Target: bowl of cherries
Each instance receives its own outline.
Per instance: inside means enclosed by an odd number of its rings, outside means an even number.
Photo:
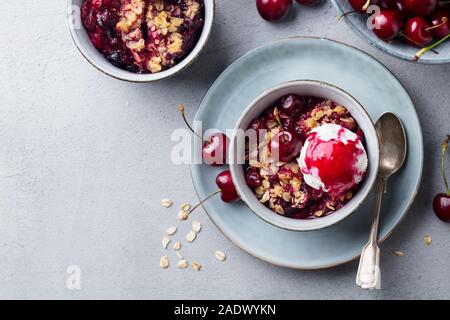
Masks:
[[[69,11],[72,13],[68,15],[69,26],[74,42],[81,53],[94,67],[106,74],[118,79],[134,82],[150,82],[164,79],[177,73],[184,69],[196,59],[204,47],[211,32],[214,14],[214,0],[69,0]]]
[[[243,112],[229,138],[228,159],[232,181],[240,198],[254,213],[267,222],[284,229],[299,231],[307,231],[321,229],[335,224],[352,214],[368,196],[376,178],[379,159],[379,149],[377,135],[372,121],[365,110],[352,96],[341,89],[330,84],[319,81],[307,80],[300,80],[283,83],[262,93]]]
[[[332,0],[334,5],[354,31],[374,46],[392,55],[405,60],[431,64],[437,64],[450,63],[450,1],[438,0]]]

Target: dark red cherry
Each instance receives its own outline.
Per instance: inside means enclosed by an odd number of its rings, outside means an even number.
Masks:
[[[406,10],[407,11],[413,15],[421,16],[423,17],[431,15],[436,9],[438,6],[439,0],[403,0],[403,4]]]
[[[262,183],[261,175],[260,174],[258,169],[254,168],[247,168],[245,176],[247,185],[251,188],[255,188],[261,185]]]
[[[214,133],[203,143],[202,152],[203,159],[206,164],[213,166],[221,166],[226,164],[227,152],[228,142],[228,138],[225,134],[221,133]]]
[[[379,15],[374,18],[374,23],[375,27],[374,32],[379,38],[385,41],[389,41],[395,39],[399,34],[403,25],[403,21],[401,15],[397,11],[389,9],[382,9]]]
[[[441,146],[441,172],[445,188],[445,193],[440,193],[435,196],[433,200],[433,208],[436,215],[442,220],[446,222],[450,222],[450,190],[448,182],[446,176],[445,166],[446,160],[446,154],[449,146],[450,140],[450,134],[444,141]]]
[[[268,21],[273,21],[278,20],[284,17],[292,7],[292,0],[256,0],[256,4],[258,11],[262,18]]]
[[[280,104],[279,111],[281,115],[287,115],[289,116],[296,112],[298,112],[302,110],[304,106],[301,97],[294,95],[290,95],[284,96],[281,100]]]
[[[432,31],[427,30],[432,26],[424,18],[420,17],[414,17],[409,19],[408,19],[404,27],[403,33],[404,33],[406,40],[410,45],[415,46],[423,47],[429,45],[433,40],[433,35]]]
[[[302,147],[302,142],[297,136],[297,135],[287,130],[284,130],[275,135],[270,142],[269,146],[272,156],[276,156],[278,153],[278,160],[282,162],[289,162],[295,159],[299,154]]]
[[[403,3],[403,0],[381,0],[380,3],[381,8],[386,9],[390,9],[398,11],[398,13],[400,13],[403,18],[407,16],[407,12]]]
[[[229,203],[232,202],[239,200],[239,195],[238,195],[232,179],[231,172],[228,170],[221,172],[216,178],[216,183],[220,190],[221,195],[221,199],[225,202]]]
[[[367,8],[371,5],[374,5],[378,4],[378,0],[349,0],[349,2],[353,9],[358,12],[366,12]]]
[[[441,39],[450,34],[450,11],[446,11],[442,10],[433,14],[432,18],[432,22],[433,26],[432,31],[434,35],[437,39]]]
[[[444,193],[439,193],[441,194],[436,195],[433,201],[433,208],[435,213],[438,217],[440,219],[445,222],[450,222],[450,195],[448,195]]]

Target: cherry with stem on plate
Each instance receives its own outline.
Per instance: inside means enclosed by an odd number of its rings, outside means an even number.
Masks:
[[[257,9],[262,18],[268,21],[273,21],[278,20],[282,18],[287,15],[292,6],[292,0],[256,0]]]
[[[438,7],[439,1],[440,0],[403,0],[403,4],[405,8],[405,10],[413,15],[415,15],[423,17],[431,15],[436,9]]]
[[[228,137],[223,133],[214,133],[205,140],[197,133],[193,129],[189,124],[186,118],[185,113],[185,108],[183,104],[179,104],[179,111],[186,125],[191,132],[198,137],[203,141],[202,150],[202,157],[204,162],[209,165],[218,167],[224,165],[227,161],[227,157]]]
[[[432,17],[432,21],[433,27],[431,28],[433,31],[434,36],[438,39],[441,39],[450,34],[450,10],[449,12],[445,11],[439,11],[435,13],[434,13]]]
[[[211,194],[194,206],[188,211],[182,211],[183,215],[181,220],[186,220],[190,214],[211,198],[220,193],[222,201],[226,203],[231,203],[239,200],[240,198],[237,192],[234,184],[232,178],[230,170],[225,170],[217,175],[216,180],[216,184],[219,188],[218,190]]]
[[[426,21],[423,17],[414,17],[407,20],[404,27],[403,33],[408,43],[414,46],[424,47],[432,43],[433,39],[432,25]]]
[[[403,25],[403,20],[401,14],[394,10],[388,9],[382,9],[378,15],[374,19],[374,23],[375,27],[374,32],[379,38],[385,41],[390,41],[394,39],[399,35]]]
[[[442,169],[442,174],[445,187],[445,193],[440,193],[436,195],[433,201],[433,207],[434,211],[438,218],[446,222],[450,222],[450,190],[446,176],[445,169],[445,161],[446,155],[450,141],[450,135],[448,135],[442,145],[442,153],[441,157],[442,165],[441,163]]]
[[[358,12],[362,13],[366,12],[370,5],[374,5],[378,4],[378,0],[349,0],[349,2],[352,7],[355,11],[353,12]]]

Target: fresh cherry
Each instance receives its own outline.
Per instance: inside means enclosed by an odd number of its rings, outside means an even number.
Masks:
[[[446,155],[450,141],[450,135],[448,135],[446,139],[443,143],[441,149],[442,149],[441,160],[441,167],[445,188],[445,193],[440,193],[436,195],[433,201],[433,208],[436,215],[442,220],[446,222],[450,222],[450,189],[447,180],[445,170],[445,161]]]
[[[182,103],[179,107],[179,111],[186,125],[191,132],[203,140],[202,151],[202,156],[205,163],[212,166],[221,166],[227,163],[227,152],[229,138],[223,133],[215,133],[210,136],[205,140],[195,132],[188,122],[185,115],[185,108]]]
[[[219,174],[216,178],[216,183],[220,190],[222,202],[223,201],[228,203],[233,202],[239,200],[240,198],[237,192],[232,179],[231,172],[227,170],[220,173]]]
[[[349,0],[349,2],[352,7],[356,12],[360,12],[362,13],[366,12],[366,11],[370,5],[376,5],[378,2],[378,0]]]
[[[299,154],[303,145],[301,140],[297,136],[297,135],[288,130],[281,131],[272,138],[269,145],[269,149],[272,155],[277,154],[279,161],[284,162],[289,162],[295,159]]]
[[[381,0],[380,3],[381,8],[386,9],[390,9],[395,10],[399,13],[400,13],[403,18],[407,16],[407,12],[403,3],[403,0]]]
[[[437,0],[403,0],[403,4],[406,10],[407,11],[414,15],[421,16],[423,17],[431,15],[435,10],[438,6],[439,1]]]
[[[399,34],[401,30],[403,23],[401,14],[394,10],[388,9],[382,9],[378,15],[374,19],[375,29],[373,30],[376,35],[381,39],[385,41],[389,41],[395,39]]]
[[[249,167],[246,171],[245,177],[247,185],[251,188],[255,188],[260,186],[262,182],[261,176],[258,170],[258,169]]]
[[[281,115],[285,115],[290,116],[295,112],[300,112],[303,108],[303,102],[299,96],[290,94],[291,95],[284,96],[281,100],[280,106],[279,110]]]
[[[404,27],[403,33],[408,43],[413,46],[417,46],[422,47],[429,45],[433,40],[433,33],[429,29],[431,26],[424,18],[420,17],[414,17],[409,19],[408,19]]]
[[[273,21],[278,20],[284,17],[292,7],[292,0],[256,0],[256,4],[258,11],[262,18],[268,21]]]
[[[203,143],[202,152],[203,159],[206,164],[213,166],[221,166],[226,164],[227,151],[228,143],[228,138],[225,134],[221,133],[214,133]]]
[[[433,14],[432,18],[432,22],[433,26],[432,28],[434,36],[438,39],[441,39],[450,34],[450,11],[438,11]]]

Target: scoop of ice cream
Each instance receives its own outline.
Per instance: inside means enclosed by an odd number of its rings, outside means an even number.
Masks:
[[[333,194],[341,194],[350,189],[362,181],[368,166],[368,160],[366,152],[362,143],[356,134],[349,130],[339,125],[333,124],[324,124],[319,127],[311,131],[301,151],[298,161],[306,183],[312,188]]]

